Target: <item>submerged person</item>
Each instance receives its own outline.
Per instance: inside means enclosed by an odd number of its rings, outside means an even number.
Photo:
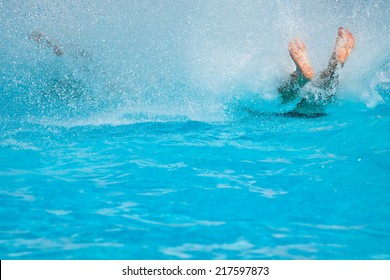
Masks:
[[[58,44],[53,44],[50,39],[47,38],[43,32],[39,31],[35,31],[31,33],[28,38],[34,41],[43,46],[51,49],[56,56],[61,56],[65,53],[64,52],[61,46],[57,43]]]
[[[68,70],[70,70],[66,67],[59,67],[56,64],[56,68],[50,68],[53,69],[57,69],[60,71],[53,71],[51,76],[47,79],[42,78],[41,82],[42,82],[43,87],[40,88],[41,95],[39,96],[51,101],[56,100],[60,100],[64,101],[69,102],[78,98],[88,92],[87,88],[84,84],[81,79]],[[42,31],[37,30],[32,32],[31,32],[27,38],[42,47],[51,50],[53,54],[59,57],[65,55],[62,46],[57,42],[54,43],[49,37],[45,35]],[[53,102],[50,103],[54,106],[59,103]]]
[[[288,49],[291,57],[296,65],[296,70],[290,76],[278,89],[282,99],[282,103],[290,102],[300,95],[302,96],[302,100],[297,104],[296,108],[292,111],[283,115],[294,117],[316,117],[325,115],[325,105],[332,101],[336,93],[338,82],[338,70],[342,68],[344,64],[347,60],[354,46],[355,42],[353,35],[349,30],[339,27],[338,33],[333,52],[326,69],[322,71],[318,77],[314,79],[315,74],[307,55],[306,47],[303,41],[297,38],[290,41]],[[304,88],[303,87],[311,81],[313,81]]]

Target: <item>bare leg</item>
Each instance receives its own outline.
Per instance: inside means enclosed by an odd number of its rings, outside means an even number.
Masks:
[[[337,86],[338,82],[338,72],[337,74],[338,69],[342,68],[344,64],[347,60],[354,46],[355,42],[354,38],[350,31],[341,27],[338,30],[338,34],[333,52],[326,69],[322,71],[319,77],[324,88],[327,89]]]
[[[354,46],[355,42],[353,35],[347,30],[340,27],[338,30],[338,34],[333,52],[328,64],[327,68],[320,73],[318,80],[312,82],[316,84],[317,89],[320,89],[321,95],[316,97],[316,101],[309,100],[310,97],[304,97],[294,110],[294,112],[307,115],[314,114],[319,114],[323,113],[325,105],[333,100],[338,83],[338,70],[343,67],[344,64],[347,60]]]
[[[290,41],[288,49],[291,57],[296,65],[296,70],[290,75],[289,79],[284,82],[278,89],[278,91],[281,95],[282,99],[282,103],[286,103],[292,101],[296,96],[297,98],[300,88],[302,87],[314,77],[314,72],[310,64],[307,54],[307,50],[305,44],[300,39],[296,38],[296,39]]]
[[[35,31],[31,33],[28,38],[32,40],[45,47],[52,49],[53,53],[58,56],[60,56],[64,54],[64,53],[60,45],[59,44],[55,44],[53,45],[51,41],[45,36],[43,32],[39,31]]]

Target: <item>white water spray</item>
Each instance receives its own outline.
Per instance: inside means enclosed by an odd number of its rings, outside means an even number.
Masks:
[[[0,42],[3,92],[1,102],[7,103],[3,110],[22,112],[11,104],[21,100],[39,108],[38,113],[44,113],[49,105],[41,100],[45,92],[53,92],[53,80],[68,87],[55,92],[60,96],[59,100],[50,99],[49,103],[62,102],[69,99],[63,95],[82,95],[79,101],[66,101],[65,111],[72,111],[77,115],[79,110],[88,112],[89,117],[103,119],[109,124],[115,116],[138,114],[179,115],[198,120],[224,119],[226,100],[236,96],[238,92],[246,92],[256,99],[265,100],[275,104],[279,102],[276,90],[277,83],[295,68],[287,52],[287,44],[292,37],[299,36],[305,40],[312,63],[317,73],[326,65],[332,50],[338,26],[344,26],[351,30],[356,37],[356,46],[349,60],[340,74],[339,99],[362,101],[372,107],[387,99],[389,68],[385,66],[390,54],[390,33],[388,29],[390,9],[389,1],[318,0],[314,1],[238,1],[157,1],[28,0],[24,1],[0,1],[0,15],[1,35]],[[65,55],[59,58],[27,39],[28,34],[35,30],[42,30],[51,39],[59,42],[64,47]]]

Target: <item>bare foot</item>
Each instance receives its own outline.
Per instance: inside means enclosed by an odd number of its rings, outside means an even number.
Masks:
[[[305,77],[306,79],[311,80],[314,76],[314,71],[310,64],[310,62],[307,55],[307,52],[305,44],[298,38],[295,39],[290,41],[288,49],[291,57],[295,63],[297,67],[302,73]]]
[[[345,63],[349,56],[354,46],[355,42],[355,40],[352,34],[349,30],[348,30],[341,27],[338,30],[338,36],[335,44],[333,56],[337,61],[343,65]]]

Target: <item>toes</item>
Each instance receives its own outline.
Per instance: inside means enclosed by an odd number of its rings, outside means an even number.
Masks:
[[[290,55],[295,56],[297,56],[298,52],[297,52],[298,50],[297,39],[294,39],[290,41],[288,49],[290,53]]]
[[[291,40],[290,43],[292,47],[292,48],[296,48],[297,44],[297,38],[295,38]]]
[[[343,28],[344,27],[339,27],[338,31],[338,35],[340,38],[344,38],[344,32],[345,32]]]
[[[290,53],[293,51],[294,47],[294,42],[292,39],[289,43],[288,49]]]
[[[306,50],[306,46],[305,45],[301,39],[297,38],[296,40],[297,44],[297,47],[301,50],[305,51]]]

